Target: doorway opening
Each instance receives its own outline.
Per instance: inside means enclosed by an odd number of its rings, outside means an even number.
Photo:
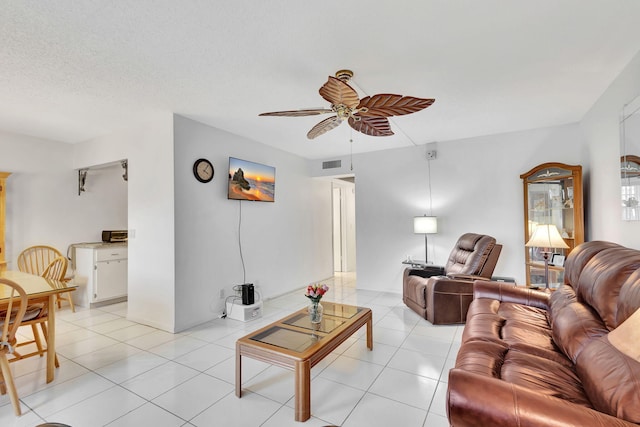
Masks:
[[[355,177],[345,177],[343,178],[337,178],[332,180],[332,202],[333,208],[332,212],[333,232],[333,257],[334,271],[342,273],[355,273],[356,269],[356,226],[355,203]]]

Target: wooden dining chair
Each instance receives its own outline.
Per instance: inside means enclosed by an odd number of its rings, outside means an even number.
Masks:
[[[19,270],[28,273],[42,276],[45,271],[56,258],[63,257],[62,253],[57,249],[51,246],[43,245],[36,245],[27,248],[20,253],[17,260]],[[60,310],[62,301],[66,301],[69,305],[72,311],[75,312],[75,308],[72,297],[70,292],[57,294],[57,305]],[[67,265],[61,279],[56,279],[66,283],[73,278],[66,275],[68,264]]]
[[[7,304],[3,303],[0,309],[0,325],[1,329],[0,342],[0,394],[5,394],[8,392],[14,411],[17,416],[21,415],[20,403],[7,356],[9,354],[13,354],[16,343],[16,331],[20,326],[26,312],[27,306],[27,296],[24,290],[16,283],[7,279],[0,278],[0,298],[8,300]]]
[[[28,309],[29,312],[37,312],[35,315],[22,322],[22,326],[26,326],[30,325],[32,329],[33,339],[19,342],[15,347],[23,347],[34,343],[37,349],[25,355],[15,350],[11,362],[33,356],[38,355],[42,357],[47,349],[42,344],[37,327],[39,324],[46,343],[48,335],[47,327],[48,313],[45,307],[47,302],[43,300],[40,302],[36,301],[29,304]],[[65,276],[68,263],[66,257],[58,256],[46,267],[40,276],[60,283]],[[55,366],[59,368],[59,363],[56,355],[55,362]]]

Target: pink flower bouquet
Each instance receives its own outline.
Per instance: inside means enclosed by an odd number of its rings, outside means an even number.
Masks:
[[[314,303],[318,303],[321,299],[324,294],[329,290],[328,286],[324,284],[314,284],[308,286],[306,290],[305,296],[312,300]]]

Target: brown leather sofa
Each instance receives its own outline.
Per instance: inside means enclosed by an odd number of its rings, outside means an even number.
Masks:
[[[473,233],[466,233],[459,238],[450,254],[445,267],[428,266],[420,269],[412,268],[405,269],[403,276],[403,301],[410,308],[433,324],[452,324],[465,322],[467,309],[473,298],[473,281],[477,279],[489,279],[493,273],[503,245],[496,244],[496,239],[491,236]]]
[[[637,426],[640,421],[640,252],[610,242],[594,241],[579,245],[568,256],[565,265],[565,284],[554,292],[548,293],[502,283],[478,281],[474,283],[474,300],[470,306],[455,366],[449,373],[447,408],[450,425],[454,427],[475,426]]]

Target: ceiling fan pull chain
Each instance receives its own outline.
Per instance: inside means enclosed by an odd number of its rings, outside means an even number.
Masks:
[[[351,130],[350,133],[350,170],[353,171],[353,138],[352,140],[353,134],[353,130]]]

